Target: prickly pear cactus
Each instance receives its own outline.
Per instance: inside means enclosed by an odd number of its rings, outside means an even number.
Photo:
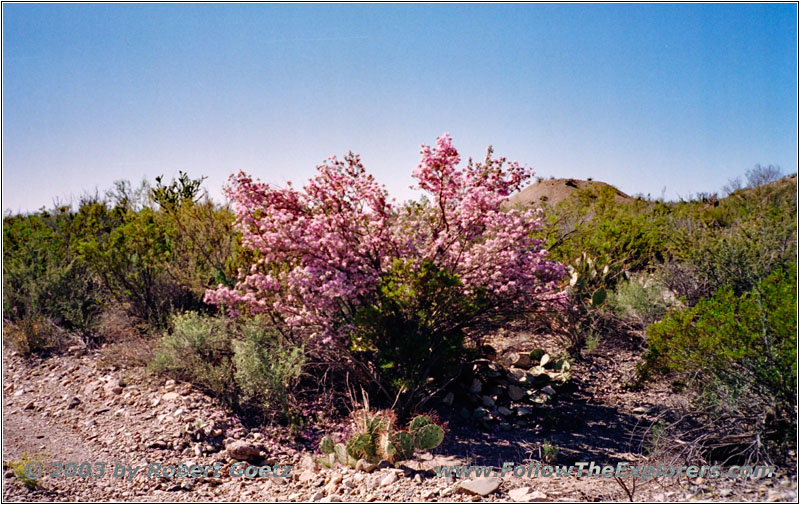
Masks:
[[[429,416],[423,415],[419,415],[414,418],[409,425],[409,431],[412,433],[427,425],[433,424],[433,422]]]
[[[440,445],[444,437],[444,431],[440,426],[433,424],[429,424],[420,428],[414,432],[414,444],[416,448],[423,450],[430,450]]]
[[[353,436],[348,442],[346,448],[348,455],[357,460],[360,459],[366,459],[375,456],[375,448],[371,438],[368,434],[359,434]]]
[[[325,454],[330,454],[334,452],[334,444],[332,440],[329,436],[324,436],[321,440],[319,446],[320,451]]]
[[[598,288],[593,294],[591,298],[591,303],[593,308],[597,308],[604,303],[607,297],[606,290],[602,288]]]
[[[395,460],[399,461],[404,460],[411,459],[413,456],[415,446],[413,437],[408,432],[402,431],[393,432],[390,438],[390,442],[394,448],[395,452]]]

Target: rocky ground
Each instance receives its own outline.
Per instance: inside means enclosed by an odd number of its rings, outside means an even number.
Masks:
[[[632,392],[623,387],[633,370],[634,356],[618,349],[606,355],[601,352],[591,361],[572,364],[573,379],[551,399],[535,393],[551,403],[550,417],[523,417],[519,406],[470,405],[468,395],[451,398],[443,416],[450,426],[444,445],[397,468],[384,464],[368,472],[339,467],[330,470],[316,466],[308,443],[298,443],[281,428],[248,428],[213,400],[188,385],[148,375],[142,368],[120,368],[104,365],[102,350],[88,351],[74,346],[67,354],[40,360],[26,360],[6,348],[3,358],[3,500],[8,501],[395,501],[457,502],[474,501],[628,501],[628,493],[614,479],[565,477],[537,478],[517,477],[458,479],[435,476],[436,465],[500,465],[506,460],[522,466],[551,456],[557,465],[589,460],[601,464],[625,461],[642,465],[646,452],[638,434],[674,396],[664,391]],[[772,478],[727,480],[683,479],[654,479],[638,484],[632,495],[635,501],[797,501],[797,469],[780,469]],[[146,473],[151,463],[218,468],[219,478],[211,471],[197,478],[168,478]],[[44,475],[29,489],[14,473],[13,464],[26,458],[44,463]],[[489,404],[509,394],[509,385],[484,383],[473,399]],[[263,475],[252,478],[230,476],[231,471],[250,465],[278,467],[289,476]],[[55,477],[48,475],[54,462],[77,463],[76,475]],[[106,463],[102,477],[79,477],[89,469],[82,462]],[[132,478],[114,477],[115,468],[141,467]],[[474,419],[475,408],[485,408],[493,417]],[[551,455],[541,453],[545,441],[551,449]],[[99,473],[100,466],[92,466],[91,474]]]

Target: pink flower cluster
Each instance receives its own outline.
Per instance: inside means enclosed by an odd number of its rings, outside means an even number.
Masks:
[[[244,248],[254,251],[252,263],[247,271],[241,271],[234,289],[221,286],[206,293],[207,303],[223,304],[232,311],[245,307],[252,312],[270,311],[291,329],[301,331],[320,344],[335,341],[346,344],[356,310],[374,301],[379,280],[397,258],[416,265],[428,260],[461,278],[464,297],[484,288],[490,302],[489,316],[522,314],[560,300],[559,285],[567,270],[560,263],[549,261],[540,241],[531,235],[541,225],[539,211],[500,208],[510,193],[519,189],[532,173],[515,162],[491,158],[491,149],[483,163],[470,162],[459,170],[460,157],[447,133],[438,139],[435,148],[423,145],[421,162],[413,173],[421,188],[431,196],[420,202],[408,202],[397,209],[389,202],[386,190],[367,174],[357,155],[349,153],[342,162],[331,156],[302,190],[274,188],[241,173],[232,176],[226,193],[233,203]]]

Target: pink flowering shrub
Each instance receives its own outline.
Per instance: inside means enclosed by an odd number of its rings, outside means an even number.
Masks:
[[[224,306],[230,312],[268,313],[284,332],[302,340],[312,350],[352,362],[363,377],[391,399],[400,391],[409,402],[447,372],[462,356],[465,335],[498,327],[511,319],[563,302],[559,287],[566,270],[560,263],[547,260],[547,252],[532,234],[541,224],[538,210],[503,210],[500,205],[532,176],[531,171],[514,162],[492,158],[491,148],[484,162],[459,167],[460,157],[447,134],[439,138],[435,147],[422,146],[422,160],[413,173],[426,198],[394,207],[385,191],[364,168],[357,155],[350,153],[341,162],[332,156],[302,190],[274,188],[243,173],[234,175],[226,192],[233,203],[244,248],[253,251],[249,269],[241,271],[234,289],[221,286],[206,293],[206,301]]]

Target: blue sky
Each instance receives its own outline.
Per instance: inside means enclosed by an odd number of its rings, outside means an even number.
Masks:
[[[400,200],[413,197],[411,172],[419,161],[419,146],[448,131],[463,157],[482,158],[490,143],[498,154],[535,168],[537,175],[602,179],[627,192],[674,198],[717,189],[756,164],[779,164],[785,173],[797,172],[797,8],[795,4],[371,4],[116,4],[5,4],[3,10],[2,209],[27,212],[98,188],[102,192],[118,179],[141,180],[186,171],[193,176],[208,175],[205,186],[218,200],[228,175],[242,169],[270,183],[303,182],[328,155],[359,152],[368,169]]]

